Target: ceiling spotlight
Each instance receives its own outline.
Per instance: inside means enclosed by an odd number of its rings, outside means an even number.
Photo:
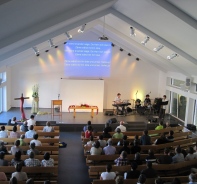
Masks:
[[[69,32],[65,32],[65,34],[70,41],[72,39],[72,35],[69,34]]]
[[[108,36],[107,38],[104,34],[102,37],[99,37],[99,40],[108,40]]]
[[[67,42],[64,42],[65,45]]]
[[[55,47],[55,45],[53,43],[52,39],[49,39],[48,41],[50,45],[50,47]]]
[[[79,28],[78,33],[83,33],[86,25],[85,23],[84,25],[82,25],[80,29]]]
[[[114,47],[116,45],[113,43],[111,43],[111,46]]]
[[[130,27],[130,36],[136,36],[135,29],[132,27]]]
[[[136,61],[139,61],[141,59],[137,58],[136,57]]]
[[[158,47],[153,49],[154,52],[157,52],[161,50],[164,46],[165,45],[159,45]]]
[[[145,46],[150,39],[150,37],[148,36],[144,38],[146,39],[140,43],[143,44]]]
[[[32,49],[33,49],[36,56],[39,56],[40,54],[38,49],[36,48],[38,47],[32,47]]]
[[[45,49],[45,52],[49,52],[48,48],[46,51]]]
[[[131,53],[128,53],[128,56],[131,56]]]
[[[123,50],[121,47],[120,49],[121,53]]]
[[[178,54],[174,53],[170,56],[167,56],[168,61],[169,60],[172,60],[173,58],[178,57]]]

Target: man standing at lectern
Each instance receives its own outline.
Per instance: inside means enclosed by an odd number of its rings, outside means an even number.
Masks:
[[[164,119],[165,115],[165,112],[168,101],[166,98],[166,95],[163,95],[162,104],[160,109],[159,118]]]

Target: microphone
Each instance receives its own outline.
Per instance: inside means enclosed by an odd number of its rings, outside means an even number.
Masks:
[[[60,94],[58,94],[58,99],[59,101]]]
[[[138,89],[136,93],[137,95],[138,91]]]

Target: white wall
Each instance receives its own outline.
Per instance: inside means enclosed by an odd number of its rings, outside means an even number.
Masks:
[[[12,107],[19,107],[19,102],[13,99],[17,97],[20,97],[21,93],[30,98],[29,100],[25,100],[24,107],[31,107],[32,99],[32,88],[34,84],[39,84],[40,106],[42,108],[50,108],[50,104],[52,99],[57,99],[58,94],[60,93],[61,83],[61,78],[64,78],[64,55],[63,51],[64,45],[62,44],[56,49],[52,48],[48,53],[41,52],[41,56],[37,57],[33,54],[27,58],[22,58],[20,63],[11,67],[11,90],[12,92],[10,98]],[[151,65],[141,60],[140,61],[136,61],[134,56],[129,57],[126,52],[120,52],[118,47],[112,47],[113,52],[111,68],[111,78],[104,78],[104,100],[103,109],[112,109],[112,102],[119,91],[122,94],[121,99],[136,99],[136,93],[138,90],[137,98],[144,100],[146,94],[150,93],[152,99],[159,96],[163,95],[165,91],[165,85],[164,85],[166,78],[165,74],[164,74],[157,69]],[[84,39],[85,40],[93,40],[98,41],[98,37],[92,33],[88,33],[85,37],[79,37],[78,40]]]

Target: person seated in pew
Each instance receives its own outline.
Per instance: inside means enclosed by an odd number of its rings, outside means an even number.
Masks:
[[[118,128],[116,129],[116,133],[113,134],[112,138],[121,139],[122,139],[124,135],[123,134],[122,132],[121,134],[121,130],[122,129]]]
[[[171,126],[169,122],[166,122],[165,127],[166,128],[171,128]]]
[[[94,139],[93,135],[91,135],[88,142],[87,141],[86,145],[83,146],[87,146],[92,147],[95,142],[94,143]]]
[[[8,134],[6,130],[5,132],[5,126],[1,126],[0,137],[1,138],[8,138]]]
[[[46,125],[47,126],[43,127],[43,132],[54,132],[54,126],[53,128],[48,120],[46,123]]]
[[[90,138],[90,137],[92,134],[92,127],[90,126],[89,125],[88,130],[86,130],[85,134],[85,138]]]
[[[21,172],[22,168],[22,165],[19,163],[18,162],[15,166],[16,172],[12,173],[11,178],[16,177],[17,181],[26,181],[28,178],[26,172]]]
[[[109,134],[108,129],[105,128],[102,135],[103,135],[103,138],[111,138],[113,137]]]
[[[124,141],[123,143],[123,147],[120,149],[119,154],[123,153],[121,152],[124,151],[128,154],[130,154],[130,148],[128,146],[128,141]]]
[[[33,138],[34,134],[36,134],[36,131],[34,130],[34,126],[32,125],[29,126],[29,132],[28,130],[25,134],[25,138]]]
[[[120,175],[118,175],[115,180],[115,184],[124,184],[124,177]]]
[[[108,145],[107,146],[103,148],[103,153],[106,155],[112,155],[116,154],[116,149],[113,145],[112,147],[113,144],[112,139],[110,139],[107,141]]]
[[[102,148],[100,146],[100,142],[98,141],[96,141],[93,146],[90,150],[90,154],[93,155],[101,155],[102,153]]]
[[[145,160],[147,161],[145,162],[152,162],[152,163],[156,162],[156,158],[153,151],[150,149],[148,151],[148,155]]]
[[[29,147],[31,148],[28,150],[27,151],[27,155],[29,155],[32,151],[34,154],[35,155],[39,155],[41,153],[34,147],[36,147],[34,142],[32,142]]]
[[[89,121],[86,123],[88,124],[83,127],[83,131],[86,132],[87,131],[89,126],[91,126],[92,130],[91,130],[93,133],[93,127],[92,129],[91,121]]]
[[[170,150],[167,148],[165,148],[164,151],[164,155],[161,156],[157,159],[157,163],[162,164],[171,164],[172,162],[172,157],[170,155]]]
[[[148,134],[148,130],[144,130],[143,134],[140,139],[140,144],[143,145],[151,145],[151,138]]]
[[[108,130],[106,131],[108,132],[112,132],[112,128],[108,122],[106,122],[105,127],[104,129]],[[104,130],[103,130],[103,131],[104,131]]]
[[[117,165],[115,166],[121,166],[128,165],[129,162],[127,158],[127,153],[124,151],[122,151],[120,155],[120,157],[115,160],[114,159],[114,163]]]
[[[41,166],[46,167],[53,167],[54,165],[54,159],[50,158],[50,156],[49,152],[47,152],[44,154],[44,158],[41,162]]]
[[[131,162],[131,170],[124,173],[124,179],[134,179],[139,177],[140,175],[140,171],[138,170],[137,169],[138,166],[136,162]]]
[[[14,131],[10,132],[9,138],[20,138],[20,135],[17,131],[17,126],[15,125],[13,126],[13,130]]]
[[[112,165],[111,164],[107,164],[106,167],[106,172],[102,172],[100,178],[100,180],[114,180],[116,176],[116,173],[115,172],[111,172],[112,169]]]
[[[118,127],[121,131],[122,132],[126,132],[126,127],[122,124],[124,124],[124,121],[120,121],[120,125],[116,127],[115,131],[117,131]]]
[[[132,154],[136,154],[138,151],[140,153],[141,152],[141,148],[138,143],[138,141],[134,141],[134,145],[131,146],[130,154],[131,153]]]
[[[182,150],[180,146],[178,146],[175,148],[175,152],[176,154],[172,157],[173,163],[183,162],[185,159],[184,160],[184,155],[182,154]]]
[[[140,140],[138,135],[135,135],[133,142],[130,143],[130,145],[134,145],[134,142],[137,142],[139,146],[140,144]]]
[[[13,125],[11,126],[17,125],[17,122],[16,117],[13,117],[9,125]]]
[[[189,178],[189,183],[187,184],[197,184],[197,178],[196,174],[192,173],[191,173],[188,178]]]
[[[20,127],[20,131],[23,132],[27,132],[29,130],[27,125],[27,121],[24,121],[22,125]]]
[[[10,178],[10,180],[9,184],[18,184],[18,182],[16,178],[17,177],[14,177]]]
[[[25,161],[21,160],[21,152],[19,151],[18,150],[15,154],[15,158],[12,159],[10,165],[13,166],[14,166],[19,163],[20,164],[23,166],[25,166],[24,162]]]
[[[30,141],[30,145],[31,143],[35,143],[35,146],[42,146],[41,140],[40,142],[38,139],[38,134],[37,133],[33,135],[33,140]]]
[[[179,178],[175,177],[172,181],[172,183],[170,184],[181,184],[181,180]]]
[[[174,141],[174,137],[173,134],[174,136],[174,131],[172,130],[170,130],[168,136],[166,136],[167,141],[169,142],[173,142]]]
[[[6,160],[4,160],[5,153],[2,151],[0,153],[0,166],[8,166],[9,164],[10,163]]]
[[[26,146],[28,144],[23,140],[25,139],[25,135],[23,134],[21,134],[20,139],[18,139],[20,142],[20,146]]]
[[[48,180],[44,181],[44,184],[50,184],[52,183]]]
[[[3,141],[0,141],[0,151],[2,151],[6,154],[8,154],[7,147],[5,146]]]
[[[15,141],[15,145],[11,147],[10,153],[13,155],[16,155],[14,154],[18,151],[20,151],[22,155],[23,153],[23,151],[21,147],[20,146],[20,142],[21,141],[17,140]]]
[[[139,165],[142,165],[143,163],[141,159],[140,154],[141,153],[137,152],[134,157],[134,160],[131,162],[136,162],[138,166]]]
[[[163,121],[160,121],[159,124],[155,129],[156,130],[162,130],[164,128],[163,125]]]
[[[140,174],[139,178],[138,179],[137,184],[145,184],[146,180],[146,176],[144,174]]]
[[[193,153],[195,152],[194,151],[193,147],[189,147],[188,153],[185,158],[185,162],[186,161],[192,160],[197,158],[197,155]]]
[[[103,135],[99,135],[99,140],[98,141],[100,142],[100,146],[103,147],[105,147],[107,143],[106,140],[103,139]]]
[[[26,182],[26,184],[34,184],[34,182],[33,178],[29,178]]]
[[[25,162],[25,166],[28,167],[34,167],[42,165],[41,164],[39,160],[34,158],[35,156],[34,152],[32,150],[29,154],[29,158],[24,161]]]
[[[36,122],[34,118],[35,118],[34,115],[31,115],[29,120],[27,120],[27,125],[30,130],[30,127],[31,125],[36,126]]]
[[[149,162],[149,160],[146,164],[147,168],[141,171],[141,174],[143,174],[147,177],[145,178],[156,178],[157,176],[157,171],[156,170],[152,168],[152,162]]]
[[[127,140],[127,135],[123,135],[123,139],[118,142],[117,145],[118,146],[123,146],[123,142],[127,142],[129,146],[129,142]]]
[[[164,133],[163,132],[159,138],[155,140],[154,144],[156,145],[168,143],[168,140],[166,138]]]
[[[5,173],[4,172],[0,172],[0,181],[7,181],[7,177]]]
[[[155,179],[155,184],[164,184],[164,181],[159,177]]]

